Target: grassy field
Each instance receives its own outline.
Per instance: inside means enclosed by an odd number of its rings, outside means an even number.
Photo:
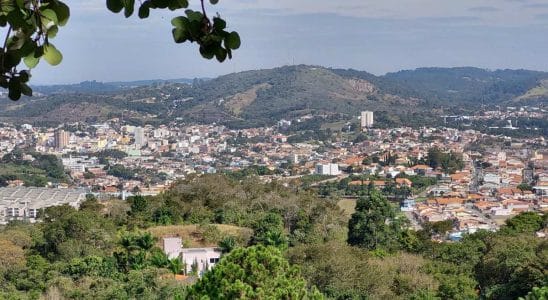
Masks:
[[[542,80],[540,85],[530,90],[524,95],[517,98],[519,100],[533,98],[548,95],[548,80]]]
[[[345,213],[349,218],[355,211],[356,201],[355,199],[341,199],[337,204]]]
[[[182,238],[184,247],[209,247],[217,245],[216,238],[209,240],[204,237],[204,233],[207,229],[207,226],[193,225],[170,225],[168,226],[158,226],[147,229],[150,233],[158,239],[158,246],[161,246],[161,238],[169,236],[178,236]],[[218,230],[220,234],[220,237],[228,235],[235,236],[237,240],[245,241],[251,237],[253,230],[248,228],[221,224],[213,224]]]

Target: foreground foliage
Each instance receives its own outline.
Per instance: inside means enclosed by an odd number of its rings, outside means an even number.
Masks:
[[[239,181],[224,176],[212,175],[193,178],[177,183],[168,191],[155,197],[132,196],[127,202],[114,200],[102,203],[91,197],[77,210],[68,206],[47,208],[41,215],[43,222],[38,224],[13,223],[6,226],[0,232],[0,299],[59,299],[217,299],[224,295],[252,299],[296,299],[325,297],[329,299],[497,299],[541,299],[548,276],[547,242],[534,234],[546,226],[546,217],[527,212],[509,220],[498,233],[482,232],[465,236],[460,243],[433,243],[431,235],[444,233],[448,227],[446,223],[432,224],[417,232],[407,230],[405,222],[399,223],[390,203],[377,191],[368,191],[368,196],[360,200],[360,206],[351,220],[328,198],[319,198],[305,191],[295,191],[276,183],[263,184],[250,177]],[[218,244],[225,254],[216,267],[199,280],[191,276],[182,281],[174,279],[183,269],[181,261],[168,259],[158,247],[158,241],[153,234],[172,228],[181,227],[185,224],[199,229],[204,244]],[[218,230],[219,226],[247,229],[238,231]],[[356,238],[358,242],[348,245],[350,237]],[[179,226],[158,226],[172,223]],[[244,237],[235,232],[246,232]]]

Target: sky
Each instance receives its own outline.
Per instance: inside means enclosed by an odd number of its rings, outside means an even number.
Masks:
[[[294,64],[307,64],[363,70],[379,75],[404,69],[436,66],[441,67],[472,66],[490,69],[527,69],[548,71],[548,0],[268,0],[220,0],[218,6],[207,5],[209,15],[219,13],[228,23],[229,29],[237,31],[242,39],[242,47],[234,52],[234,59],[223,64],[201,58],[196,44],[175,44],[172,39],[170,19],[185,12],[152,10],[150,18],[141,20],[134,16],[126,20],[122,14],[114,14],[108,11],[103,0],[65,0],[71,8],[71,19],[52,41],[64,56],[62,64],[52,68],[43,60],[33,72],[33,84],[75,83],[88,80],[107,81],[130,81],[134,80],[209,77],[247,70],[277,67]],[[191,9],[199,10],[199,0],[189,0]]]

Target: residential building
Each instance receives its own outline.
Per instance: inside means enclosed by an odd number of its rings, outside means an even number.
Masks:
[[[329,164],[317,164],[315,168],[316,174],[322,175],[326,175],[335,176],[342,174],[341,173],[339,169],[337,164],[327,163]]]
[[[56,130],[54,134],[54,147],[59,150],[61,150],[66,147],[69,143],[69,139],[70,137],[69,132],[67,132],[61,129],[57,130]]]
[[[370,128],[373,126],[374,122],[374,113],[371,111],[362,111],[361,114],[361,128],[363,129]]]
[[[134,143],[137,148],[140,148],[146,145],[146,143],[147,143],[145,134],[144,129],[143,127],[135,127],[134,132],[134,137],[135,141]]]

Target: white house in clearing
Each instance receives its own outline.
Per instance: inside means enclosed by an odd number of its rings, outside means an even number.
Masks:
[[[211,247],[205,248],[183,248],[182,243],[182,239],[179,237],[167,237],[163,239],[163,252],[171,259],[180,258],[184,266],[184,274],[190,274],[195,270],[200,277],[218,263],[221,257],[222,251],[218,248]]]

